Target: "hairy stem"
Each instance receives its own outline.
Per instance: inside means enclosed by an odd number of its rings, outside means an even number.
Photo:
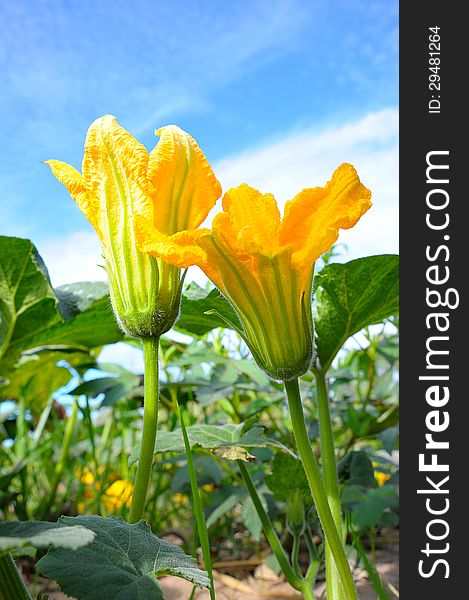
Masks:
[[[158,421],[158,396],[159,392],[158,355],[159,337],[143,338],[144,364],[144,407],[143,428],[140,452],[129,517],[129,523],[134,523],[140,520],[143,515],[152,466]]]
[[[333,518],[342,541],[341,502],[337,471],[334,440],[325,374],[315,368],[314,373],[316,381],[320,433],[321,455],[324,486]],[[326,539],[325,551],[327,580],[327,591],[328,597],[339,600],[344,598],[341,588],[339,576],[330,545]]]
[[[294,572],[283,547],[267,514],[262,504],[256,489],[246,466],[243,461],[238,460],[238,466],[257,513],[262,524],[263,530],[271,549],[275,555],[285,577],[292,587],[298,590],[302,590],[302,581]]]
[[[215,592],[213,579],[212,566],[209,537],[201,500],[200,495],[195,467],[190,442],[187,433],[182,412],[180,408],[175,390],[171,390],[174,402],[176,406],[184,440],[191,488],[193,505],[199,538],[201,544],[204,561],[210,582],[210,596],[211,600],[215,600]]]
[[[299,387],[297,379],[284,382],[287,395],[294,434],[298,451],[303,464],[316,508],[325,536],[326,540],[336,564],[338,573],[347,600],[357,600],[357,596],[355,586],[339,533],[334,521],[322,481],[318,465],[311,446],[306,427]],[[328,600],[342,600],[342,596],[328,596]],[[326,568],[326,577],[328,577]]]

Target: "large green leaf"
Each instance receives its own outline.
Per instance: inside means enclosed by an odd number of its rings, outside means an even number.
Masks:
[[[9,551],[27,546],[31,546],[37,548],[49,547],[50,546],[70,549],[75,550],[92,542],[95,537],[95,533],[82,525],[72,527],[59,523],[54,523],[37,521],[29,522],[11,521],[0,523],[0,552]]]
[[[24,351],[64,351],[77,350],[83,352],[93,348],[121,340],[123,336],[117,325],[111,309],[107,285],[99,282],[87,282],[60,287],[55,294],[51,286],[46,267],[34,246],[29,240],[0,236],[0,376],[7,380],[13,377],[13,370]],[[25,369],[20,377],[24,379]],[[57,355],[57,360],[64,358]]]
[[[8,370],[18,359],[22,350],[28,348],[31,337],[59,323],[61,319],[57,308],[58,302],[50,283],[48,274],[44,264],[32,243],[28,240],[11,237],[0,236],[0,374],[6,374]]]
[[[158,575],[169,574],[181,577],[200,587],[209,587],[209,582],[206,572],[199,569],[195,559],[185,554],[182,549],[153,535],[148,524],[143,521],[131,525],[116,517],[81,516],[77,517],[61,517],[60,522],[66,525],[81,525],[95,532],[96,536],[93,542],[73,552],[60,548],[49,550],[48,554],[40,560],[37,566],[40,571],[58,582],[63,592],[80,600],[99,600],[114,598],[121,600],[163,600],[164,596],[157,580]]]
[[[109,296],[107,295],[93,302],[87,309],[68,320],[54,326],[31,337],[29,341],[29,348],[42,347],[54,347],[67,346],[79,349],[86,349],[113,343],[123,339],[123,335],[118,327],[111,308]]]
[[[185,289],[182,295],[180,315],[175,327],[178,330],[193,335],[202,335],[215,328],[228,326],[222,317],[239,326],[239,320],[230,305],[221,295],[217,289],[213,289],[208,291],[200,287],[196,283],[192,282]],[[208,314],[204,314],[209,311],[215,311]]]
[[[227,424],[222,426],[212,425],[195,425],[187,427],[187,433],[191,446],[199,446],[206,449],[215,449],[225,447],[237,446],[247,448],[275,446],[287,451],[285,446],[276,440],[264,436],[262,427],[256,426],[244,432],[243,431],[244,425]],[[171,432],[163,431],[158,432],[155,448],[155,453],[166,452],[185,452],[185,447],[181,429],[177,429]],[[129,460],[132,463],[138,460],[139,452],[139,448],[137,445],[133,447]]]
[[[46,404],[52,393],[68,383],[73,375],[65,366],[56,366],[59,359],[67,357],[66,353],[44,352],[43,353],[22,357],[19,362],[17,367],[10,371],[7,384],[0,387],[0,400],[8,399],[16,401],[23,400],[26,406],[39,410]]]
[[[65,320],[69,319],[90,307],[93,303],[109,294],[109,285],[105,282],[97,281],[91,282],[81,282],[63,285],[54,289],[59,302],[59,309],[62,316]]]
[[[317,351],[321,367],[327,370],[336,355],[348,338],[365,327],[382,321],[398,311],[399,301],[399,263],[397,255],[379,255],[354,260],[344,264],[327,264],[315,277],[315,290],[316,305],[315,326],[317,337]]]

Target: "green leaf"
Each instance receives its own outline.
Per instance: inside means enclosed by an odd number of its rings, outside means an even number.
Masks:
[[[346,483],[350,485],[358,485],[371,488],[376,488],[377,484],[374,475],[374,470],[370,459],[366,452],[362,451],[350,451],[338,464],[338,475],[340,483]]]
[[[396,427],[391,427],[383,431],[379,436],[382,442],[384,449],[389,453],[387,454],[392,454],[399,434],[399,429],[396,425]]]
[[[376,488],[371,489],[358,485],[347,485],[344,489],[342,496],[343,505],[351,512],[352,521],[354,530],[360,532],[374,527],[381,522],[386,510],[397,508],[397,496],[396,491],[392,486],[386,485]]]
[[[92,542],[95,537],[94,532],[82,525],[71,527],[59,523],[39,522],[26,522],[11,521],[0,523],[0,551],[9,551],[27,546],[32,546],[36,548],[40,548],[52,546],[58,548],[65,548],[75,550],[84,546]]]
[[[163,600],[164,596],[156,578],[161,575],[169,574],[181,577],[202,588],[209,588],[209,582],[206,572],[199,569],[195,559],[185,554],[182,549],[164,540],[158,538],[152,533],[148,524],[143,521],[131,525],[118,518],[112,517],[105,518],[97,516],[80,516],[76,517],[61,517],[59,522],[69,525],[82,525],[95,532],[96,536],[92,543],[72,553],[64,549],[49,550],[48,554],[40,560],[37,566],[42,573],[56,580],[64,593],[80,600],[102,600],[106,598],[118,598],[122,600]]]
[[[222,517],[227,515],[237,504],[239,504],[240,500],[246,496],[244,489],[241,491],[237,490],[226,498],[211,512],[206,521],[207,528],[210,528],[216,521]]]
[[[98,281],[93,282],[81,282],[63,285],[54,289],[59,302],[59,310],[64,320],[68,320],[87,309],[98,300],[109,295],[109,287],[106,282]]]
[[[74,389],[68,392],[73,395],[86,395],[90,397],[95,397],[102,393],[104,396],[101,406],[109,406],[121,399],[129,396],[131,392],[141,385],[140,377],[128,371],[121,370],[120,375],[111,377],[104,377],[85,381]]]
[[[226,319],[239,326],[239,320],[228,302],[223,298],[218,290],[214,289],[208,291],[200,287],[196,283],[192,282],[185,289],[182,295],[180,315],[175,327],[179,331],[193,335],[201,336],[215,328],[226,327],[226,322],[216,314],[204,314],[209,311],[214,311]]]
[[[316,305],[315,328],[317,336],[317,351],[321,367],[326,371],[347,339],[368,325],[381,322],[398,311],[399,294],[398,289],[399,268],[398,255],[379,255],[354,260],[344,264],[327,264],[315,277],[315,290]]]
[[[250,533],[254,541],[259,541],[262,530],[262,523],[258,515],[251,497],[250,496],[245,498],[242,504],[242,521]],[[266,512],[268,512],[268,507],[267,502],[263,494],[259,492],[259,498]]]
[[[363,500],[356,504],[352,511],[352,521],[356,529],[360,531],[375,527],[379,522],[384,512],[396,498],[396,492],[392,487],[385,486],[368,491]]]
[[[29,341],[37,332],[41,332],[60,322],[61,318],[58,312],[58,301],[51,286],[47,270],[35,247],[29,240],[11,237],[0,236],[0,374],[6,374],[19,358],[21,351],[29,347]]]
[[[123,334],[119,329],[112,311],[109,297],[106,295],[93,303],[86,309],[72,318],[35,335],[29,341],[29,348],[63,345],[80,349],[89,349],[123,340]]]
[[[239,446],[247,448],[252,447],[258,447],[275,446],[288,451],[281,443],[276,440],[264,437],[264,431],[262,427],[256,426],[245,432],[243,432],[244,425],[227,424],[222,426],[210,425],[195,425],[187,427],[187,433],[191,447],[197,445],[206,449],[214,449],[222,447],[235,446]],[[158,432],[155,448],[155,453],[166,452],[177,452],[181,453],[185,451],[185,447],[181,429],[177,429],[171,432],[163,431]],[[139,452],[139,448],[136,444],[133,448],[128,462],[131,464],[138,460]]]
[[[22,399],[27,407],[41,410],[47,402],[53,392],[64,386],[70,381],[72,374],[65,366],[57,366],[57,362],[66,355],[62,353],[56,353],[46,352],[22,357],[19,362],[17,368],[11,369],[7,384],[0,387],[0,400],[11,400],[18,401]]]
[[[10,389],[3,391],[2,397],[16,397],[20,387],[34,386],[44,398],[52,392],[52,379],[57,387],[63,385],[67,376],[63,368],[56,368],[55,364],[64,357],[63,353],[68,352],[68,363],[79,362],[76,352],[86,353],[93,348],[121,340],[123,336],[119,330],[112,312],[106,284],[94,283],[85,283],[63,286],[57,290],[58,297],[51,286],[46,268],[35,247],[29,240],[0,236],[0,384],[11,384]],[[57,352],[57,356],[33,358],[38,363],[34,364],[26,357],[20,361],[22,354],[41,354],[44,352]],[[44,400],[37,397],[33,403],[39,405]],[[36,392],[30,387],[30,402]],[[15,368],[18,364],[20,371],[16,373]],[[70,353],[76,353],[73,358]],[[46,369],[49,375],[46,379]]]
[[[297,491],[304,502],[309,504],[311,501],[311,495],[302,463],[296,458],[288,454],[278,452],[275,456],[272,466],[272,473],[264,478],[267,486],[272,492],[275,499],[282,501],[287,501],[292,495],[293,491]]]

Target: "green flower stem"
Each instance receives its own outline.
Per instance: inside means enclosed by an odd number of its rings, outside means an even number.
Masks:
[[[326,381],[324,372],[315,368],[314,373],[316,381],[320,433],[321,455],[324,486],[333,518],[341,540],[343,539],[341,512],[341,503],[336,462],[334,440]],[[338,570],[332,555],[332,549],[326,539],[325,551],[326,563],[326,572],[330,573],[327,579],[327,591],[328,597],[339,600],[344,598],[341,588]]]
[[[266,512],[262,504],[256,489],[247,469],[243,461],[238,460],[238,466],[245,484],[261,522],[266,537],[271,549],[275,555],[284,575],[291,586],[298,590],[302,590],[303,586],[302,579],[297,576],[293,570],[284,549]]]
[[[159,337],[143,338],[144,364],[144,406],[143,429],[139,459],[135,481],[129,518],[129,523],[137,523],[143,515],[152,466],[158,421],[158,400],[159,390],[158,357]]]
[[[305,585],[302,590],[304,598],[304,600],[316,600],[316,596],[314,595],[313,586],[311,585]]]
[[[177,399],[177,393],[171,389],[171,394],[176,407],[183,435],[186,453],[190,483],[191,487],[193,506],[197,525],[197,529],[201,545],[205,565],[210,581],[210,594],[211,600],[215,600],[215,592],[213,579],[212,566],[209,537],[201,501],[196,472],[193,459],[191,446],[189,440],[186,429],[182,412]]]
[[[17,569],[11,554],[7,553],[7,554],[0,556],[0,600],[32,600],[31,596],[28,591]]]
[[[291,554],[291,562],[296,574],[301,578],[301,571],[299,563],[299,558],[300,540],[301,540],[300,536],[296,532],[293,536],[293,542]]]
[[[287,395],[294,434],[298,451],[304,467],[318,515],[327,541],[336,564],[345,595],[347,600],[357,600],[357,594],[350,569],[338,531],[335,524],[321,478],[320,471],[311,446],[306,427],[299,387],[297,379],[284,382]],[[337,596],[328,596],[328,600],[337,600]]]
[[[55,466],[53,477],[51,482],[49,495],[45,498],[44,502],[39,509],[39,514],[43,519],[47,519],[49,513],[54,503],[56,497],[57,489],[68,461],[69,453],[77,420],[79,406],[78,405],[78,397],[74,397],[74,402],[71,414],[66,423],[63,440],[61,452],[59,459]]]

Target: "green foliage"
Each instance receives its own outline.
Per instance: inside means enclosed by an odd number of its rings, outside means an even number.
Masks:
[[[350,485],[345,488],[343,493],[342,500],[345,506],[351,513],[352,526],[356,531],[361,532],[365,531],[374,527],[383,520],[385,512],[390,514],[397,509],[397,497],[396,490],[391,486],[386,485],[381,487],[371,489],[356,485]],[[394,519],[394,525],[397,523]]]
[[[95,282],[82,282],[70,284],[65,284],[56,288],[55,291],[59,304],[59,310],[64,320],[68,320],[89,308],[98,300],[109,295],[109,287],[107,283],[99,281]]]
[[[42,261],[30,241],[0,237],[0,486],[0,516],[7,521],[20,546],[39,545],[27,519],[56,519],[61,513],[113,515],[113,518],[82,516],[48,524],[38,542],[62,538],[58,528],[72,530],[65,542],[71,544],[83,526],[97,535],[95,540],[75,551],[57,548],[40,561],[41,568],[78,599],[113,597],[163,598],[156,577],[172,568],[160,562],[152,569],[158,550],[173,566],[183,562],[181,569],[197,569],[192,559],[155,537],[144,523],[129,526],[115,516],[128,517],[128,504],[123,495],[112,496],[108,490],[128,488],[134,480],[141,436],[142,377],[120,365],[98,363],[101,346],[123,340],[112,313],[106,283],[87,282],[68,285],[52,290]],[[323,559],[322,533],[310,496],[303,468],[293,451],[295,447],[283,387],[269,380],[256,366],[237,334],[238,319],[220,293],[191,284],[184,289],[178,330],[191,335],[192,339],[171,334],[161,339],[160,390],[160,419],[146,512],[155,532],[178,531],[186,552],[193,553],[199,542],[194,523],[183,435],[177,423],[176,400],[183,406],[202,507],[209,520],[211,547],[221,552],[226,545],[231,557],[245,558],[265,549],[260,518],[233,460],[253,462],[250,468],[263,509],[276,532],[293,532],[315,559],[316,569]],[[397,256],[378,256],[340,264],[327,263],[315,278],[316,333],[320,367],[327,367],[333,432],[338,456],[343,509],[355,541],[363,532],[396,525],[398,468],[393,455],[398,443],[398,388],[397,287]],[[309,435],[316,454],[320,455],[316,390],[313,373],[307,373],[300,382]],[[79,410],[65,467],[56,478],[56,463],[62,452],[72,402],[63,388],[79,398]],[[44,498],[51,496],[50,509],[44,510]],[[140,340],[124,340],[140,350]],[[290,551],[291,536],[281,537]]]
[[[239,321],[233,310],[226,300],[222,297],[219,291],[215,289],[207,291],[193,282],[186,287],[182,297],[180,316],[174,328],[188,334],[200,336],[218,327],[226,327],[226,322],[222,317],[238,325]],[[214,311],[209,314],[205,314],[209,311]]]
[[[65,366],[58,366],[57,362],[62,358],[70,358],[66,353],[42,352],[43,353],[23,356],[15,369],[11,371],[6,385],[0,387],[0,399],[8,399],[18,401],[22,400],[27,406],[40,411],[54,391],[66,385],[72,377],[70,370]]]
[[[374,470],[370,459],[367,453],[363,451],[351,451],[338,463],[338,475],[340,483],[346,483],[349,485],[356,485],[373,488],[376,487],[376,481],[374,477]]]
[[[62,591],[80,600],[101,600],[105,598],[119,598],[123,600],[152,600],[165,598],[156,577],[165,574],[177,575],[202,588],[210,586],[206,573],[198,568],[196,560],[183,552],[179,547],[158,538],[152,533],[148,524],[143,521],[130,525],[115,517],[105,518],[97,516],[84,516],[82,517],[61,517],[59,522],[71,526],[81,525],[95,533],[95,539],[88,545],[71,552],[63,548],[50,549],[48,554],[39,561],[38,566],[41,572],[58,581]]]
[[[243,432],[244,424],[238,425],[228,424],[223,426],[211,425],[195,425],[187,427],[187,433],[191,447],[198,446],[202,448],[214,450],[218,448],[237,447],[250,448],[259,447],[274,446],[284,448],[282,444],[276,440],[264,437],[264,429],[258,426]],[[184,452],[185,448],[182,430],[178,429],[170,432],[162,431],[158,434],[155,447],[155,453],[168,452]],[[138,459],[139,453],[139,447],[134,447],[128,461],[132,463]]]
[[[262,524],[251,497],[246,497],[242,502],[242,520],[252,537],[253,541],[259,541],[262,528]],[[267,502],[264,495],[258,491],[260,501],[265,510],[267,511]]]
[[[141,378],[126,369],[113,367],[112,370],[116,372],[115,376],[87,380],[72,390],[71,389],[70,394],[77,395],[85,395],[93,398],[103,393],[103,398],[101,406],[110,406],[114,404],[119,400],[126,398],[135,390],[141,387]]]
[[[279,451],[275,456],[272,466],[272,473],[265,477],[266,486],[270,489],[277,500],[286,501],[290,498],[293,493],[298,492],[303,501],[310,502],[310,493],[308,484],[302,463],[298,459],[291,455]]]
[[[75,550],[84,546],[92,542],[95,537],[94,531],[82,525],[71,526],[61,523],[37,522],[15,522],[11,521],[0,523],[0,551],[5,552],[24,547],[31,546],[35,548],[43,548],[51,546],[58,548],[65,548],[71,550]]]
[[[46,268],[36,249],[29,240],[0,236],[0,374],[5,376],[10,368],[18,359],[22,351],[32,347],[31,340],[39,332],[45,331],[61,321],[58,311],[58,301],[51,286]]]
[[[340,349],[348,338],[365,327],[378,322],[398,312],[398,257],[394,255],[379,255],[354,260],[344,264],[328,264],[317,275],[315,279],[316,316],[315,323],[318,356],[322,368],[327,370]]]

